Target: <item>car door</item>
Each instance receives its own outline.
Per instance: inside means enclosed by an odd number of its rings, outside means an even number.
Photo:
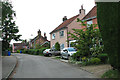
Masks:
[[[64,52],[64,57],[67,58],[68,54],[68,50],[66,49],[62,52]]]

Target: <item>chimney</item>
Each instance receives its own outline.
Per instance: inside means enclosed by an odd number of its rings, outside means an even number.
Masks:
[[[47,39],[46,33],[44,33],[44,38]]]
[[[66,21],[67,20],[67,16],[64,16],[63,19],[63,21]]]
[[[85,15],[85,9],[83,9],[83,5],[81,5],[81,9],[79,11],[80,15]]]
[[[39,28],[38,35],[41,36],[41,32]]]

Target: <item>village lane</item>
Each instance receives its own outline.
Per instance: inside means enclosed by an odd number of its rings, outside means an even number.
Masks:
[[[95,78],[95,76],[91,74],[76,67],[70,65],[66,63],[62,62],[58,60],[52,59],[49,57],[39,56],[24,54],[11,54],[17,57],[18,59],[18,65],[15,72],[13,76],[13,78]]]

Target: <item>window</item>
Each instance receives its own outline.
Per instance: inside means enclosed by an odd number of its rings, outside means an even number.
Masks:
[[[55,39],[55,33],[52,34],[52,39]]]
[[[60,48],[63,49],[64,48],[64,44],[61,44]]]
[[[62,35],[63,37],[64,35],[64,31],[60,31],[59,33],[61,38]]]
[[[87,21],[87,25],[88,23],[87,27],[90,27],[91,23],[92,24],[94,23],[91,21]]]

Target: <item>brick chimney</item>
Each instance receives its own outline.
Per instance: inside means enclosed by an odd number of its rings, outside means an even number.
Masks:
[[[83,9],[83,5],[81,5],[81,10],[80,8],[79,13],[80,17],[78,18],[82,19],[85,15],[85,9]]]
[[[44,38],[47,39],[46,33],[44,31]]]
[[[66,21],[67,20],[67,16],[64,16],[63,19],[63,21]]]
[[[39,28],[38,35],[41,36],[41,32]]]

